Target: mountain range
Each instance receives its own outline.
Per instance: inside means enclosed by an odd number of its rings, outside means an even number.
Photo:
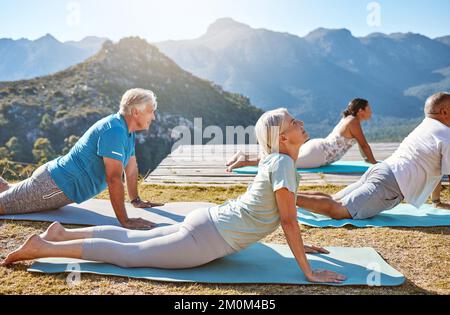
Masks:
[[[14,149],[13,161],[33,162],[33,149],[38,139],[47,139],[51,145],[52,149],[58,156],[73,136],[79,137],[95,122],[101,118],[118,111],[121,97],[125,91],[131,88],[140,87],[151,89],[156,93],[159,105],[157,119],[148,132],[139,133],[136,154],[142,174],[152,169],[170,152],[177,137],[172,135],[173,128],[184,125],[192,130],[194,117],[202,117],[204,126],[213,124],[222,128],[229,125],[249,126],[254,124],[263,111],[251,105],[248,99],[241,95],[226,92],[212,82],[198,78],[180,68],[177,64],[163,54],[154,46],[139,38],[124,38],[116,44],[110,41],[106,41],[99,52],[85,61],[60,72],[50,75],[27,80],[0,83],[0,151],[5,152],[13,137],[18,139],[21,149]]]
[[[390,34],[374,33],[364,37],[355,37],[348,29],[316,29],[304,37],[263,29],[256,29],[228,18],[222,18],[210,25],[205,34],[196,39],[153,43],[162,53],[183,69],[195,76],[206,79],[216,90],[236,92],[243,99],[250,98],[251,103],[264,110],[280,107],[287,107],[291,113],[305,121],[312,138],[326,136],[336,123],[341,113],[352,98],[363,97],[370,101],[374,114],[373,119],[363,127],[370,141],[401,141],[423,118],[423,105],[426,98],[435,92],[450,90],[450,36],[432,39],[419,34],[407,33],[396,33]],[[35,41],[0,39],[0,80],[9,81],[50,74],[81,62],[98,51],[106,38],[89,37],[79,42],[59,42],[49,34]],[[80,96],[79,101],[88,104],[91,100],[85,100]],[[134,80],[139,87],[143,82]],[[134,52],[130,51],[130,58],[134,58]],[[162,90],[168,83],[164,84],[160,82]],[[104,81],[112,81],[105,76]]]
[[[374,33],[364,37],[355,37],[348,29],[316,29],[304,37],[262,29],[256,29],[228,18],[223,18],[211,25],[203,36],[193,40],[169,41],[157,43],[158,48],[185,69],[199,76],[213,81],[223,86],[227,90],[241,93],[249,97],[255,105],[265,110],[280,106],[287,107],[293,114],[312,122],[335,121],[351,99],[358,97],[368,98],[376,116],[403,119],[412,119],[422,116],[424,100],[431,94],[437,91],[450,89],[450,36],[434,39],[419,34],[407,33],[382,34]]]
[[[28,79],[49,74],[63,70],[68,67],[81,62],[92,56],[99,51],[106,39],[97,37],[87,37],[80,41],[69,41],[64,43],[59,41],[51,35],[48,34],[34,41],[26,39],[14,40],[6,38],[0,39],[0,81],[8,81]]]

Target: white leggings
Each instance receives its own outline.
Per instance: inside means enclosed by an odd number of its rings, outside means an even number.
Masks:
[[[124,267],[142,267],[166,269],[182,269],[200,266],[222,257],[229,255],[235,252],[220,235],[211,219],[208,207],[196,210],[188,215],[183,223],[154,229],[149,231],[137,231],[111,226],[96,227],[92,228],[93,234],[93,239],[86,239],[83,243],[82,259],[90,261],[104,262]]]
[[[303,145],[302,145],[300,149],[299,156],[296,162],[296,168],[317,168],[326,165],[325,156],[322,146],[323,139],[312,139],[307,142]]]

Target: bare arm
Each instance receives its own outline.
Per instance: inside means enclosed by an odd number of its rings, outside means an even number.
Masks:
[[[450,210],[450,204],[441,202],[441,193],[443,189],[442,184],[443,183],[439,183],[433,192],[431,198],[432,198],[433,206],[437,208],[442,209]]]
[[[115,213],[118,220],[124,228],[148,229],[154,227],[154,223],[141,219],[132,219],[128,218],[127,212],[125,206],[125,191],[124,186],[122,182],[122,178],[123,170],[122,162],[114,159],[104,157],[105,170],[106,174],[106,179],[108,186],[110,196],[110,200]]]
[[[291,192],[288,189],[284,188],[276,191],[276,199],[280,214],[280,218],[282,227],[291,250],[300,268],[303,272],[308,281],[315,282],[333,282],[338,283],[346,279],[344,276],[328,271],[313,271],[310,266],[305,253],[305,250],[297,217],[297,210],[295,205],[296,201],[295,194]]]
[[[135,156],[130,158],[130,159],[125,169],[127,187],[129,196],[132,203],[134,207],[139,208],[150,208],[155,207],[162,206],[165,204],[159,203],[154,203],[147,201],[142,200],[139,198],[138,185],[138,177],[139,175],[137,161]]]
[[[139,197],[138,188],[138,168],[136,158],[134,155],[133,157],[131,157],[125,169],[126,179],[127,188],[129,197],[132,201],[133,200]]]
[[[353,137],[357,140],[360,150],[362,153],[363,158],[369,162],[369,163],[376,164],[377,162],[374,156],[371,148],[366,139],[360,124],[358,120],[353,120],[350,124],[350,132],[352,136]]]
[[[358,143],[358,145],[359,151],[365,162],[369,163],[369,160],[364,151]]]

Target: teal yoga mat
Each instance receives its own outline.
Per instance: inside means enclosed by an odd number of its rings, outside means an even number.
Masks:
[[[357,227],[427,227],[450,226],[450,210],[435,209],[430,205],[424,205],[419,209],[407,204],[402,204],[391,210],[383,212],[372,218],[363,220],[354,220],[350,219],[340,220],[334,220],[322,215],[316,214],[300,209],[298,211],[298,218],[300,223],[312,227],[334,227],[339,228],[347,225],[351,225]]]
[[[389,226],[408,227],[450,226],[450,211],[434,209],[432,206],[426,205],[419,210],[410,205],[402,204],[392,210],[384,212],[371,219],[365,220],[333,220],[327,217],[311,213],[300,209],[298,215],[300,223],[315,227],[341,227],[347,225],[352,225],[358,227],[385,227]],[[79,205],[70,205],[57,210],[29,214],[0,216],[0,220],[13,220],[28,221],[51,222],[58,221],[65,224],[82,225],[109,225],[120,226],[109,201],[107,200],[91,200]],[[154,222],[159,226],[163,226],[170,225],[182,222],[187,214],[196,209],[215,206],[216,204],[200,202],[184,202],[179,203],[169,203],[162,207],[150,209],[137,209],[126,203],[127,211],[129,217],[141,217],[150,221]]]
[[[364,173],[373,165],[362,161],[339,161],[330,165],[318,168],[304,169],[296,169],[300,173],[335,173],[339,174],[348,173]],[[232,170],[234,173],[239,174],[252,175],[256,175],[258,171],[258,166],[249,166],[247,167],[240,168]]]
[[[258,243],[240,252],[215,261],[203,266],[191,269],[175,270],[168,270],[148,268],[122,268],[109,264],[87,262],[71,259],[43,259],[36,262],[27,270],[31,272],[53,274],[57,273],[70,272],[77,270],[82,273],[127,277],[169,282],[221,283],[226,284],[310,284],[305,278],[287,245],[264,244]],[[307,255],[313,269],[327,269],[347,275],[347,280],[341,284],[328,284],[336,286],[363,285],[382,286],[398,286],[404,283],[405,279],[403,275],[385,262],[379,254],[372,248],[341,248],[329,247],[330,255]]]

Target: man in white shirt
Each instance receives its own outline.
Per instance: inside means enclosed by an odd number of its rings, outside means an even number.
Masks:
[[[301,207],[315,213],[323,214],[335,219],[364,219],[372,217],[383,211],[392,209],[404,200],[419,209],[431,194],[434,206],[438,208],[450,210],[450,204],[442,203],[440,197],[442,187],[441,182],[443,176],[450,173],[450,94],[441,92],[428,98],[425,105],[425,119],[402,143],[394,154],[385,161],[375,165],[366,172],[359,181],[349,186],[332,197],[323,193],[313,192],[298,193],[297,206]]]

